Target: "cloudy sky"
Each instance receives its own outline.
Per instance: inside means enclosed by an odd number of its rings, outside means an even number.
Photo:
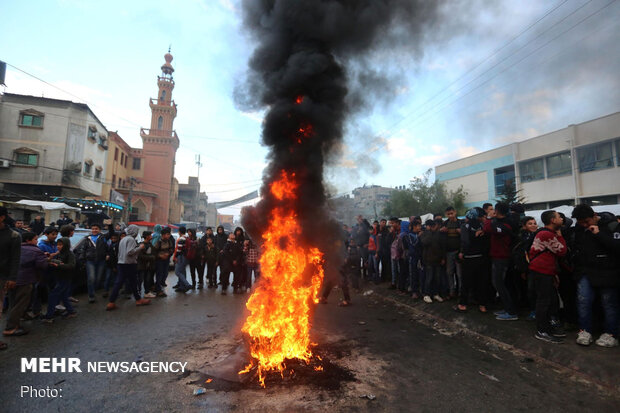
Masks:
[[[620,22],[620,0],[491,1],[463,0],[442,8],[442,16],[415,53],[408,49],[407,39],[392,46],[384,44],[361,62],[391,81],[355,87],[356,93],[368,93],[373,103],[349,120],[345,142],[327,174],[334,194],[344,194],[363,184],[402,185],[433,166],[505,144],[532,137],[620,110]],[[173,48],[176,87],[172,95],[179,108],[174,126],[182,142],[177,155],[176,175],[181,183],[197,173],[196,154],[201,156],[200,182],[212,201],[229,200],[258,188],[267,153],[260,143],[262,112],[243,112],[234,102],[233,93],[244,77],[254,41],[243,31],[239,1],[232,0],[136,1],[36,0],[25,2],[2,0],[3,21],[0,28],[0,59],[8,63],[5,92],[67,99],[87,103],[110,131],[117,131],[131,146],[140,146],[139,127],[150,127],[149,98],[157,95],[156,79],[169,45]],[[221,212],[237,214],[240,205]]]

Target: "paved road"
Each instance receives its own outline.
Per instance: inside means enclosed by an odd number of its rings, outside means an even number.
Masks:
[[[136,308],[130,300],[119,299],[121,309],[105,313],[103,300],[95,304],[79,303],[79,318],[59,321],[51,326],[30,322],[31,334],[8,340],[11,348],[0,353],[0,410],[4,412],[41,411],[77,412],[88,411],[162,412],[203,411],[325,411],[343,412],[530,411],[561,412],[583,411],[620,412],[620,400],[589,384],[580,382],[545,364],[502,350],[492,343],[460,333],[443,325],[420,320],[418,315],[375,294],[354,296],[354,306],[347,308],[336,307],[340,292],[334,291],[328,304],[317,306],[312,339],[319,344],[314,351],[325,359],[325,371],[307,375],[302,369],[284,383],[269,382],[265,390],[253,384],[231,383],[222,379],[222,366],[238,364],[243,339],[239,331],[244,315],[247,296],[221,295],[209,289],[155,300],[150,307]],[[20,357],[79,357],[83,366],[89,361],[179,361],[188,363],[186,373],[19,373]],[[21,398],[20,387],[24,385],[42,388],[62,389],[62,398]],[[206,394],[194,396],[193,391],[203,385]]]

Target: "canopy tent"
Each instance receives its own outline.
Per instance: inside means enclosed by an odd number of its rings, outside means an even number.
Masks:
[[[68,211],[71,210],[76,211],[80,211],[80,208],[72,207],[64,203],[44,201],[30,200],[24,200],[26,199],[15,202],[18,204],[33,206],[37,206],[41,207],[45,211],[51,211],[64,210]]]

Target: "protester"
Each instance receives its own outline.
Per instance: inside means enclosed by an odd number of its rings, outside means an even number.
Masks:
[[[424,295],[423,300],[427,303],[432,303],[434,300],[438,302],[444,302],[439,292],[442,275],[443,265],[445,265],[445,257],[446,255],[444,238],[439,231],[439,224],[434,220],[427,220],[425,223],[426,230],[420,236],[420,241],[423,247],[423,261],[425,265],[425,282],[423,292]]]
[[[103,298],[108,298],[110,289],[114,286],[117,275],[118,269],[118,251],[120,239],[120,235],[116,232],[108,233],[109,238],[106,259],[106,269],[104,283],[104,291],[102,295]]]
[[[95,292],[103,278],[105,267],[107,251],[107,244],[105,239],[101,234],[101,225],[94,222],[91,226],[91,235],[84,237],[75,248],[76,258],[80,261],[85,262],[87,274],[87,285],[88,289],[89,303],[95,303]]]
[[[378,225],[373,224],[373,227],[369,231],[368,248],[368,260],[367,258],[368,266],[368,279],[372,281],[377,285],[380,281],[379,264],[379,260],[377,252],[377,247],[378,243],[377,238],[377,229]]]
[[[188,238],[186,234],[186,227],[180,226],[178,232],[179,237],[176,241],[173,257],[173,261],[175,264],[175,274],[178,278],[178,282],[175,286],[175,291],[179,293],[185,293],[191,289],[191,287],[186,278],[187,264],[187,248],[191,242],[188,243]]]
[[[517,309],[506,283],[506,277],[510,266],[511,250],[511,245],[513,237],[513,229],[508,221],[507,216],[509,212],[509,206],[504,203],[500,202],[495,205],[495,217],[491,219],[487,219],[483,226],[483,231],[490,236],[490,255],[492,263],[492,279],[493,285],[498,293],[505,310],[496,312],[496,319],[504,321],[511,321],[518,320]]]
[[[562,219],[555,210],[547,210],[540,216],[545,227],[537,231],[529,251],[529,271],[535,282],[536,298],[536,317],[537,330],[534,338],[551,343],[561,343],[566,334],[558,328],[551,325],[551,316],[557,316],[559,310],[558,287],[559,283],[558,270],[558,258],[567,254],[567,245],[561,234]]]
[[[381,281],[385,282],[391,279],[392,272],[391,271],[391,246],[392,242],[386,219],[382,219],[381,218],[377,235],[378,244],[378,248],[377,252],[381,268]]]
[[[211,236],[206,238],[203,256],[204,256],[205,265],[207,269],[207,280],[209,289],[217,287],[216,271],[218,256],[218,252],[214,243],[215,237]]]
[[[122,239],[119,244],[118,263],[118,272],[114,287],[110,296],[109,302],[105,309],[109,311],[117,308],[115,302],[118,296],[120,289],[127,280],[130,289],[136,301],[136,306],[142,306],[150,304],[150,300],[141,297],[138,292],[137,283],[137,257],[140,251],[146,248],[143,242],[138,244],[135,238],[137,237],[139,229],[137,225],[129,225],[125,230],[127,236]]]
[[[192,282],[191,287],[192,289],[196,289],[198,282],[198,288],[202,289],[204,270],[202,252],[200,248],[199,241],[196,235],[196,231],[193,229],[188,229],[187,232],[188,233],[186,249],[187,252],[186,257],[190,270],[190,274]]]
[[[230,273],[234,271],[234,262],[237,257],[236,239],[234,233],[230,233],[228,237],[226,245],[225,245],[220,258],[220,274],[221,294],[225,295],[228,288],[230,277]]]
[[[14,288],[20,266],[21,252],[21,238],[19,234],[11,229],[6,223],[8,212],[6,207],[0,206],[0,251],[3,251],[0,255],[0,313],[2,310],[2,302],[4,304],[5,292],[9,287]],[[7,344],[0,341],[0,350],[7,349]]]
[[[247,271],[246,286],[245,284],[246,291],[250,291],[252,284],[252,276],[254,276],[255,281],[258,281],[260,274],[259,252],[258,247],[251,239],[247,239],[244,243],[244,255]]]
[[[45,229],[45,220],[39,215],[38,214],[32,222],[31,222],[29,226],[31,231],[38,235],[40,235]]]
[[[156,275],[155,292],[157,297],[166,297],[167,295],[164,291],[165,283],[168,273],[170,258],[173,254],[175,250],[175,243],[171,236],[171,232],[170,228],[165,228],[161,230],[161,237],[154,245],[154,253],[156,257],[155,264]]]
[[[619,309],[618,288],[620,284],[620,226],[614,215],[605,213],[597,215],[589,205],[582,204],[575,207],[572,212],[572,217],[577,220],[572,248],[575,253],[574,262],[577,281],[577,306],[580,330],[576,342],[585,346],[592,344],[592,324],[593,304],[597,295],[600,297],[604,315],[604,331],[596,341],[597,345],[604,347],[618,347],[619,317],[618,313]]]
[[[487,306],[488,294],[487,287],[489,283],[488,262],[488,240],[482,228],[484,219],[484,211],[480,208],[473,208],[468,211],[466,215],[466,220],[462,225],[460,229],[460,237],[461,241],[459,257],[462,261],[462,285],[458,304],[454,309],[459,312],[466,312],[472,295],[478,304],[479,311],[482,313],[487,313]]]
[[[156,258],[153,245],[151,244],[152,236],[150,231],[143,231],[142,236],[142,243],[144,248],[139,251],[137,259],[138,285],[138,292],[141,293],[143,286],[144,290],[144,298],[155,298],[157,294],[154,294],[155,286],[154,288],[155,283],[154,279],[155,273],[155,260]]]
[[[446,246],[446,269],[445,274],[446,278],[444,282],[448,289],[449,298],[456,298],[458,295],[458,290],[462,283],[461,276],[461,265],[458,257],[461,244],[460,231],[461,233],[461,222],[457,217],[455,207],[449,206],[445,211],[448,219],[442,223],[440,231],[446,238],[445,244]]]
[[[48,303],[46,315],[43,321],[51,324],[54,320],[53,318],[57,304],[62,303],[66,310],[64,317],[72,318],[78,315],[73,307],[69,297],[71,293],[71,281],[76,264],[76,260],[74,255],[70,248],[70,240],[67,238],[60,238],[57,242],[57,246],[58,252],[57,256],[50,260],[49,266],[51,267],[51,272],[55,280],[55,285],[48,297]]]
[[[219,267],[220,279],[219,284],[222,285],[223,279],[223,274],[226,269],[224,267],[224,259],[223,254],[225,246],[227,245],[228,237],[222,225],[217,227],[214,243],[218,254],[217,265],[218,269]],[[228,277],[226,281],[226,286],[228,286]]]
[[[25,232],[21,234],[21,249],[19,270],[15,281],[8,281],[6,287],[8,291],[9,301],[9,312],[7,318],[5,330],[3,332],[3,336],[19,336],[27,334],[27,331],[21,327],[20,320],[24,314],[30,301],[33,285],[37,280],[38,276],[38,272],[46,269],[48,265],[48,260],[44,253],[37,246],[37,235],[31,232]]]

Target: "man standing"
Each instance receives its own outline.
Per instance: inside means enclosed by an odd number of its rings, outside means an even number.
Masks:
[[[492,263],[492,281],[505,309],[496,313],[496,319],[504,321],[509,320],[509,321],[518,320],[517,310],[506,284],[506,278],[510,263],[511,252],[511,248],[513,229],[508,221],[507,216],[509,212],[509,206],[505,203],[500,202],[495,205],[495,217],[491,219],[487,219],[483,226],[484,233],[490,236],[490,255]]]
[[[449,298],[457,298],[457,284],[460,291],[462,284],[461,266],[458,257],[460,246],[461,221],[457,218],[455,208],[450,206],[445,210],[447,218],[440,230],[446,237],[446,269],[447,285],[449,292]]]
[[[65,213],[61,213],[60,216],[60,217],[56,222],[57,226],[60,228],[65,225],[69,225],[73,223],[73,220],[66,215]]]
[[[605,318],[604,332],[596,341],[597,345],[604,347],[614,347],[618,345],[619,321],[618,317],[619,307],[618,288],[620,284],[620,225],[611,213],[601,213],[597,215],[590,206],[583,204],[575,207],[571,216],[577,220],[572,248],[575,252],[574,262],[575,266],[574,273],[577,279],[577,306],[580,330],[576,342],[581,345],[587,346],[592,343],[592,308],[595,296],[599,294]]]
[[[22,235],[20,266],[16,280],[7,282],[7,288],[9,296],[9,305],[10,309],[7,318],[5,330],[3,332],[3,336],[20,336],[28,333],[20,327],[20,319],[24,314],[30,301],[33,286],[38,277],[38,272],[46,269],[48,265],[48,260],[44,253],[37,246],[37,235],[31,232],[24,232]]]
[[[4,303],[4,296],[7,287],[14,287],[20,265],[21,253],[21,239],[18,233],[12,230],[6,225],[5,221],[8,216],[8,210],[4,207],[0,206],[0,251],[3,251],[0,255],[0,303]],[[0,350],[7,349],[7,344],[0,341]]]
[[[113,290],[110,296],[110,300],[106,307],[107,311],[113,310],[117,308],[115,302],[118,296],[121,287],[127,283],[136,301],[136,306],[141,306],[150,304],[150,300],[141,298],[137,286],[137,259],[138,255],[145,247],[144,242],[138,245],[135,238],[137,237],[139,229],[137,225],[129,225],[125,231],[127,236],[122,239],[119,244],[118,265],[118,273]]]
[[[45,222],[40,215],[37,215],[34,220],[30,223],[30,227],[31,231],[38,235],[39,235],[44,231],[45,227]]]
[[[174,240],[171,236],[171,232],[170,228],[163,228],[161,231],[159,240],[154,244],[154,253],[156,257],[155,263],[156,277],[155,292],[158,297],[166,297],[167,295],[164,291],[165,283],[168,272],[170,258],[174,252],[174,246],[175,248]]]
[[[187,244],[186,227],[180,226],[178,232],[179,236],[176,242],[175,249],[173,256],[173,260],[175,263],[175,274],[178,278],[178,282],[175,291],[181,293],[185,293],[192,288],[191,287],[186,278],[186,273],[187,261],[186,257],[187,251]]]
[[[556,316],[559,310],[559,303],[557,287],[559,283],[557,268],[557,259],[567,254],[566,242],[561,234],[562,219],[556,211],[550,210],[542,213],[541,219],[545,227],[537,231],[529,251],[529,271],[534,279],[536,294],[536,317],[537,331],[534,338],[551,343],[561,343],[566,334],[551,325],[551,317]]]
[[[107,243],[104,237],[100,232],[101,228],[99,223],[93,223],[91,226],[91,235],[83,238],[75,248],[76,255],[78,260],[86,263],[87,277],[87,286],[89,298],[89,303],[95,303],[95,290],[100,283],[104,274],[107,251]]]
[[[386,219],[381,219],[380,222],[377,235],[377,239],[378,243],[377,248],[377,254],[379,261],[381,265],[381,281],[386,281],[391,278],[391,241]]]

